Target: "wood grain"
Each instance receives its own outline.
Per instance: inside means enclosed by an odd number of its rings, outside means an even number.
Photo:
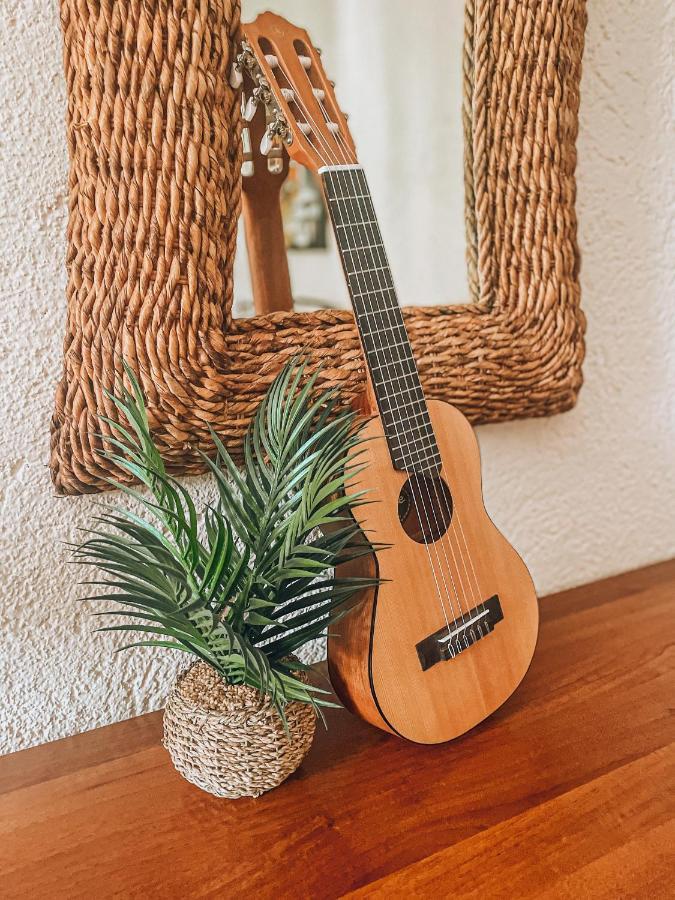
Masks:
[[[234,896],[331,898],[366,889],[384,896],[423,896],[657,898],[672,896],[672,864],[667,855],[673,839],[673,721],[670,713],[674,686],[673,633],[674,561],[556,595],[541,602],[542,624],[537,654],[520,688],[496,714],[456,742],[424,747],[392,737],[339,709],[329,716],[329,731],[319,728],[314,746],[299,772],[278,789],[257,800],[221,801],[202,793],[177,776],[160,744],[161,714],[153,714],[0,759],[0,894],[4,897],[227,897]]]
[[[672,818],[672,797],[653,789],[655,785],[675,784],[675,758],[670,748],[662,748],[547,802],[491,829],[489,846],[481,833],[349,895],[355,897],[442,896],[450,875],[468,887],[462,896],[479,898],[502,896],[522,898],[552,896],[615,898],[625,896],[658,896],[658,883],[667,884],[669,852],[675,845],[675,823]],[[621,795],[621,804],[612,807],[607,805],[607,797]],[[552,877],[558,883],[551,889]]]
[[[440,743],[459,736],[494,712],[513,692],[529,667],[537,638],[539,610],[532,580],[522,560],[489,519],[483,504],[479,452],[475,434],[465,417],[454,407],[438,401],[429,401],[428,408],[442,461],[441,475],[453,494],[453,518],[446,535],[428,547],[410,539],[399,522],[397,503],[408,474],[393,469],[379,416],[365,426],[364,469],[353,489],[368,489],[373,503],[357,509],[357,519],[371,540],[391,546],[376,557],[382,583],[375,598],[340,621],[337,638],[328,640],[331,675],[341,698],[373,724],[420,743]],[[415,645],[498,594],[505,617],[489,635],[452,660],[422,670]]]

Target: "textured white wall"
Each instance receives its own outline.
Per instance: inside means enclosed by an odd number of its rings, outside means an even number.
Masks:
[[[673,473],[675,438],[675,333],[673,217],[675,187],[672,166],[673,58],[670,42],[675,19],[669,0],[596,0],[590,3],[579,146],[579,212],[583,253],[583,300],[589,323],[585,386],[576,410],[558,418],[481,428],[486,497],[494,518],[524,555],[542,593],[672,556],[675,552],[675,479]],[[93,499],[54,499],[47,470],[48,426],[61,359],[65,279],[63,264],[66,205],[65,97],[56,6],[53,0],[4,0],[0,20],[0,306],[2,344],[0,446],[2,522],[0,628],[0,753],[30,745],[156,708],[162,701],[176,661],[145,651],[113,656],[114,639],[90,636],[91,623],[75,600],[79,593],[61,541],[74,539],[95,508]]]

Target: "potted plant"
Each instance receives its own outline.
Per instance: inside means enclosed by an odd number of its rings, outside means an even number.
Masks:
[[[122,479],[109,482],[134,500],[137,510],[115,509],[102,514],[84,542],[73,550],[76,561],[99,568],[106,577],[92,582],[105,591],[87,599],[114,604],[95,615],[125,618],[97,630],[138,633],[138,639],[122,648],[150,646],[184,651],[191,659],[173,687],[164,712],[164,742],[179,773],[204,790],[223,797],[256,796],[280,783],[298,766],[312,743],[317,712],[330,703],[328,692],[309,682],[305,666],[293,654],[303,644],[324,634],[372,580],[335,576],[333,566],[371,551],[349,511],[366,501],[364,492],[346,493],[346,483],[358,473],[359,438],[356,413],[341,406],[335,390],[316,391],[316,374],[308,376],[304,362],[292,360],[275,380],[252,420],[243,445],[243,469],[239,469],[214,432],[215,460],[202,454],[217,487],[217,498],[199,513],[189,490],[169,474],[151,435],[142,392],[131,370],[125,366],[130,389],[122,386],[112,398],[125,424],[106,418],[112,432],[105,453],[121,471]],[[146,487],[144,492],[131,486],[132,478]]]

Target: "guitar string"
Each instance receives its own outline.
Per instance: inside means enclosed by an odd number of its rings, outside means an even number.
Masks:
[[[449,526],[445,533],[441,536],[442,541],[448,533],[448,543],[454,563],[457,569],[458,578],[464,591],[465,589],[461,576],[461,572],[454,551],[451,539],[449,535],[450,531],[454,533],[458,555],[463,566],[466,578],[466,582],[469,586],[470,591],[473,598],[474,606],[476,610],[480,607],[486,608],[486,598],[483,597],[473,561],[461,520],[459,509],[455,503],[450,507],[447,497],[441,489],[440,494],[437,480],[432,478],[435,496],[440,509],[442,499],[449,522]],[[343,148],[343,155],[345,151],[352,156],[352,151],[348,146],[340,128],[335,136],[337,141],[341,141]],[[363,167],[360,168],[363,178],[366,195],[364,199],[370,200],[371,206],[374,210],[370,191]],[[330,122],[329,114],[321,100],[317,98],[319,106],[321,110],[326,123]],[[453,526],[456,519],[461,535],[461,541]],[[483,623],[480,621],[477,627],[480,632],[481,637],[486,636],[483,632]],[[468,570],[466,562],[467,556],[472,570],[473,582]],[[438,528],[438,521],[435,514],[436,508],[432,505],[434,513],[435,523]],[[462,553],[461,546],[463,542],[466,554]],[[356,190],[356,195],[360,195],[360,191]],[[387,259],[387,268],[391,269]],[[462,620],[464,623],[464,614],[462,614]],[[352,183],[355,188],[354,181],[352,177]],[[384,250],[386,258],[386,250],[382,244]],[[409,375],[404,378],[412,377]],[[474,584],[477,593],[474,590]],[[415,368],[417,370],[416,361]]]
[[[323,137],[318,129],[316,129],[316,122],[303,102],[297,98],[297,91],[296,94],[295,101],[299,107],[301,107],[307,120],[313,124],[317,136],[323,143],[336,161],[339,166],[340,163],[340,159],[332,150],[328,142]],[[445,548],[441,542],[447,570],[450,577],[460,613],[461,614],[462,624],[465,620],[465,613],[462,607],[460,596],[460,594],[457,589]],[[450,606],[454,620],[457,621],[457,617],[455,613],[454,606],[448,585],[446,580],[436,542],[433,542],[434,550],[440,570],[446,593]],[[456,567],[458,579],[462,591],[466,590],[461,580],[461,571],[456,559],[453,550],[452,555]],[[417,501],[417,494],[413,489],[412,493],[418,519],[421,525],[422,523],[422,518]],[[416,478],[420,483],[422,489],[426,489],[427,499],[431,499],[428,489],[427,480],[423,474],[421,479]],[[327,124],[330,120],[323,104],[321,103],[320,98],[317,98],[319,102],[317,104],[321,110],[323,117]],[[406,442],[401,441],[396,425],[394,425],[396,436],[398,439],[402,449],[409,448],[411,445]],[[342,154],[342,164],[347,164],[358,165],[355,160],[349,160],[343,149]],[[354,170],[349,170],[352,183],[352,185],[355,189],[355,195],[361,196],[361,191],[355,188],[359,187],[354,183]],[[348,147],[347,149],[343,136],[339,130],[336,137],[336,145],[338,137],[342,142],[344,147],[347,151],[348,155],[351,156],[352,152]],[[442,530],[439,526],[438,519],[436,515],[436,510],[433,504],[429,503],[433,511],[437,531],[443,534]],[[427,530],[431,531],[429,518],[427,512],[426,504],[422,503],[425,515],[426,524]],[[433,572],[435,576],[435,567],[428,548],[429,544],[425,541],[424,542],[429,557],[429,561]],[[439,590],[439,596],[448,628],[448,632],[450,635],[450,628],[446,613]],[[315,147],[316,151],[324,163],[327,161],[320,149]],[[439,502],[438,488],[433,478],[432,479],[436,493],[436,498]],[[350,224],[350,228],[353,237],[354,232],[353,228],[360,223],[355,222]],[[464,632],[463,635],[465,647],[468,647],[468,641]],[[449,649],[452,655],[454,656],[451,640],[449,644]],[[362,173],[365,183],[365,174],[361,166],[358,170]],[[448,514],[449,519],[450,517],[450,511],[447,506],[447,500],[446,502],[446,511]],[[349,193],[348,189],[344,197],[340,198],[335,198],[344,200]],[[362,216],[362,226],[366,229],[365,221]],[[378,256],[380,248],[373,245],[373,249],[378,250]],[[354,207],[350,200],[349,202],[353,212],[354,211]],[[420,451],[414,449],[413,452],[416,452],[419,457]],[[391,315],[391,310],[386,310],[387,315]],[[354,248],[355,252],[361,253],[361,250]],[[388,370],[390,364],[389,362],[385,363]],[[339,179],[339,174],[340,173],[335,173],[336,178]],[[379,288],[382,294],[383,293],[381,284]],[[416,368],[416,364],[413,356],[413,363]],[[375,350],[375,354],[377,357],[377,347]],[[387,348],[379,348],[384,351]],[[457,642],[459,650],[459,638]],[[403,329],[405,330],[404,324],[402,324]],[[422,495],[422,490],[420,490],[420,495]],[[383,245],[380,249],[384,250]],[[404,361],[399,359],[398,362]],[[400,381],[400,378],[395,379]],[[337,149],[339,152],[339,145]]]
[[[351,162],[343,153],[343,157],[342,162],[337,152],[333,151],[326,139],[321,135],[321,131],[317,128],[317,124],[313,117],[303,102],[298,98],[296,90],[295,102],[302,110],[305,117],[309,123],[314,126],[313,132],[324,145],[329,153],[333,158],[334,164],[338,165],[343,164],[347,164]],[[430,566],[435,583],[436,588],[449,635],[451,632],[450,622],[448,618],[436,571],[436,567],[432,559],[428,544],[424,542],[425,547],[427,552]],[[436,549],[437,560],[441,571],[441,580],[443,581],[453,620],[457,618],[450,593]],[[324,163],[330,165],[331,160],[328,160],[320,148],[316,147],[315,142],[310,141],[314,146],[317,153]],[[419,523],[422,523],[422,517],[420,513],[415,492],[413,491],[413,499]],[[354,228],[358,223],[354,222],[349,224],[349,230],[354,239]],[[361,258],[362,251],[356,247],[357,241],[353,240],[354,246],[354,252],[357,252]],[[334,173],[337,180],[339,177],[338,173],[330,172],[331,177],[332,187],[336,186],[332,176]],[[375,346],[375,355],[379,362],[379,356],[377,346]],[[399,439],[399,443],[403,446],[403,442],[400,439],[395,425],[396,435]],[[455,587],[455,592],[459,607],[461,612],[460,602]],[[386,368],[389,369],[390,363],[385,360]],[[427,529],[431,525],[427,517]],[[384,352],[386,348],[380,347],[380,352]],[[324,116],[323,105],[319,104]],[[335,150],[339,152],[339,145]],[[454,649],[450,646],[450,652]],[[338,180],[337,186],[340,185]]]
[[[430,563],[435,570],[429,547],[432,546],[436,560],[452,615],[453,621],[456,621],[457,615],[453,601],[450,587],[447,580],[436,542],[428,541],[423,531],[423,538],[422,542],[426,548]],[[419,495],[424,516],[420,510],[420,503],[418,503],[418,492],[411,484],[411,492],[418,521],[424,530],[431,534],[431,524],[426,504],[423,501],[422,490],[425,485],[425,479],[423,474],[421,478],[414,472],[414,481],[420,486]],[[401,359],[388,361],[384,355],[384,368],[380,363],[380,358],[376,348],[374,352],[379,367],[387,370],[388,376],[395,375],[391,382],[400,380],[395,369],[392,372],[391,366],[398,362],[404,362]],[[459,593],[457,590],[456,583],[449,566],[447,566],[447,570],[458,607],[461,614],[461,603]],[[392,414],[394,432],[398,440],[399,446],[405,453],[405,447],[410,445],[408,444],[404,445],[400,438],[396,417]],[[344,198],[336,197],[343,200],[349,193],[349,187],[346,182],[346,172],[335,173],[339,184],[340,174],[345,180]],[[367,306],[366,312],[374,312],[375,310],[373,305],[366,294],[366,299],[364,305]],[[371,252],[375,260],[375,255],[379,248],[373,243]],[[451,635],[451,627],[450,623],[446,618],[446,623],[448,627],[448,634]],[[380,347],[380,351],[386,355],[387,347]],[[390,315],[391,311],[385,310],[385,315]],[[354,213],[354,205],[348,201]],[[385,399],[389,399],[384,391],[385,395]],[[352,176],[352,186],[356,187],[353,182]],[[436,520],[436,526],[438,530],[438,523]],[[363,233],[367,235],[365,228]],[[360,224],[356,221],[355,225]],[[362,226],[364,221],[362,217]]]
[[[456,506],[451,509],[448,499],[443,490],[439,489],[439,479],[430,478],[433,484],[435,497],[438,504],[438,508],[441,509],[441,498],[445,507],[445,512],[447,517],[448,525],[445,531],[441,530],[436,513],[436,507],[432,502],[431,507],[433,512],[435,524],[437,529],[440,533],[440,539],[447,568],[452,579],[454,587],[454,578],[452,578],[452,570],[450,566],[444,542],[447,536],[447,545],[450,550],[456,570],[459,583],[462,590],[465,594],[465,600],[467,591],[461,573],[461,568],[457,561],[458,555],[463,566],[466,579],[466,583],[469,587],[469,591],[473,599],[475,610],[480,604],[481,598],[480,587],[478,580],[475,574],[475,569],[468,545],[464,533],[459,516],[459,512]],[[456,557],[450,534],[452,526],[452,520],[456,517],[462,533],[464,544],[474,576],[475,585],[478,590],[477,597],[468,570],[465,556],[462,552],[459,536],[455,534],[457,553]],[[374,213],[374,209],[369,188],[363,167],[358,167],[363,179],[363,188],[355,182],[355,170],[350,170],[350,176],[355,197],[363,197],[364,200],[369,200]],[[342,142],[343,152],[343,157],[345,157],[345,153],[351,156],[353,151],[348,147],[340,128],[335,136],[337,141]],[[317,98],[323,117],[327,124],[330,122],[329,114],[321,100]],[[457,590],[454,588],[456,596],[460,610],[463,624],[466,622],[465,613],[461,606]],[[385,255],[386,268],[391,272],[388,260],[386,257],[386,250],[383,243],[380,240],[380,245],[384,251]],[[427,490],[427,498],[431,500],[428,490],[428,486],[425,479],[423,483]],[[480,631],[481,637],[484,637],[482,623],[480,623],[478,627]],[[468,647],[468,641],[466,637],[466,632],[463,632],[465,647]],[[413,362],[418,378],[419,384],[419,376],[416,363],[413,356]],[[412,377],[412,373],[402,376],[408,378]],[[372,221],[378,222],[375,214]],[[469,613],[467,608],[466,616],[470,617]],[[383,294],[381,285],[378,286]],[[419,450],[416,455],[421,455]],[[374,243],[374,249],[378,249]],[[361,190],[366,192],[362,195]],[[384,288],[389,291],[389,287]],[[392,326],[396,328],[401,326]],[[475,631],[473,635],[475,640]],[[422,389],[423,396],[425,395]],[[378,274],[378,281],[380,280]],[[459,643],[459,637],[457,642]]]
[[[430,473],[423,472],[422,477],[418,482],[420,486],[420,494],[426,514],[427,507],[424,503],[424,496],[429,502],[429,506],[433,515],[436,530],[439,536],[433,543],[436,554],[442,569],[442,565],[437,545],[440,544],[446,567],[451,579],[457,600],[461,618],[462,626],[468,617],[470,619],[468,606],[466,602],[467,588],[463,581],[460,565],[457,563],[457,554],[463,562],[461,549],[458,545],[456,555],[448,534],[449,528],[442,529],[437,513],[437,509],[441,511],[444,504],[448,525],[450,525],[453,513],[443,492],[439,487],[440,476],[436,479]],[[384,245],[380,242],[376,249],[379,258],[378,262],[382,264],[390,271],[390,267]],[[364,187],[370,200],[370,192],[363,169],[359,168],[364,182]],[[428,408],[420,382],[415,361],[415,369],[428,416]],[[428,481],[432,482],[436,503],[432,501]],[[361,186],[355,182],[352,175],[352,184],[357,193],[361,193]],[[382,280],[378,271],[377,276],[378,282],[377,289],[383,292]],[[453,561],[457,580],[456,582],[448,555],[448,548]],[[462,636],[466,649],[470,645],[464,631]],[[465,609],[462,605],[461,597],[464,593]],[[456,643],[459,651],[460,640],[458,636]],[[417,456],[422,457],[421,451],[416,450]],[[428,514],[426,523],[430,525]],[[469,581],[469,588],[473,591]],[[443,505],[440,501],[443,496]],[[424,459],[419,460],[424,464]]]
[[[309,123],[314,126],[313,132],[323,143],[328,151],[334,158],[337,165],[346,164],[358,165],[355,159],[350,161],[345,155],[343,150],[343,157],[342,164],[339,160],[339,156],[336,156],[332,151],[329,143],[322,137],[320,130],[316,128],[316,122],[303,102],[298,97],[297,92],[296,91],[295,101],[298,106],[303,111],[308,122]],[[424,541],[429,557],[430,566],[436,582],[437,590],[439,594],[439,597],[448,629],[450,635],[450,628],[446,613],[435,572],[435,568],[429,552],[429,545]],[[441,571],[442,579],[445,585],[447,597],[451,607],[453,616],[455,616],[454,608],[447,584],[444,577],[442,564],[440,562],[440,557],[434,541],[434,548]],[[444,555],[446,558],[446,565],[448,569],[448,574],[450,575],[458,604],[462,617],[462,621],[464,621],[464,614],[456,587],[454,584],[454,580],[447,556],[444,548]],[[422,519],[417,502],[416,492],[412,491],[415,504],[418,520],[421,524]],[[401,441],[396,426],[394,426],[399,443],[402,449],[412,446],[406,442]],[[326,158],[320,148],[314,146],[317,153],[324,163],[331,163]],[[452,555],[457,569],[458,579],[463,590],[465,590],[463,584],[461,584],[461,573],[453,552]],[[319,101],[319,106],[326,121],[329,122],[325,109],[322,103]],[[423,485],[427,488],[427,498],[431,500],[426,483],[426,479],[423,474],[422,481]],[[437,502],[439,501],[438,488],[433,478],[434,484]],[[430,528],[430,522],[428,517],[426,514],[426,507],[425,509],[425,516],[427,528]],[[352,182],[352,185],[356,187],[354,183],[354,175],[353,170],[350,170],[350,174]],[[438,522],[433,504],[431,504],[434,513],[434,517],[436,520],[436,526],[438,530]],[[337,135],[344,144],[344,139],[340,131],[338,131]],[[446,511],[450,516],[450,511],[447,504],[447,498],[443,497],[446,503]],[[350,228],[353,237],[353,226],[359,223],[350,223]],[[289,84],[292,83],[285,72],[284,74]],[[464,633],[464,638],[465,646],[468,646],[468,642]],[[359,169],[362,173],[365,181],[365,174],[361,166]],[[454,657],[454,655],[452,646],[448,646],[450,651]],[[362,224],[364,228],[366,228],[364,219],[362,218]],[[360,253],[359,248],[354,248],[355,251]],[[418,457],[420,455],[419,451],[412,451],[417,453]],[[356,190],[356,194],[360,195],[360,191]],[[389,366],[388,361],[386,364],[387,370]],[[465,571],[466,573],[466,565],[464,562]],[[310,144],[315,142],[309,140]],[[348,155],[352,155],[350,150]],[[398,362],[402,362],[404,360],[398,360]],[[416,365],[413,357],[413,363]],[[309,139],[309,135],[305,136]],[[381,250],[385,250],[383,246]],[[388,315],[391,311],[387,311]],[[386,348],[381,348],[379,349],[383,350]],[[375,354],[377,358],[377,350]],[[343,198],[335,198],[338,199],[345,199]],[[376,247],[374,249],[380,249]]]
[[[447,567],[452,578],[452,572],[446,551],[445,542],[447,539],[447,547],[449,548],[456,570],[461,589],[465,594],[465,600],[467,592],[466,585],[468,585],[470,593],[473,599],[475,609],[479,606],[481,599],[480,587],[475,573],[475,569],[468,545],[464,533],[459,516],[459,512],[457,508],[451,509],[447,496],[440,487],[437,479],[431,478],[433,485],[435,497],[439,510],[443,506],[445,507],[446,521],[448,521],[448,526],[444,531],[439,526],[438,519],[436,515],[436,506],[432,503],[431,505],[437,530],[440,532],[440,539]],[[478,595],[476,595],[466,563],[466,559],[464,553],[462,552],[460,540],[452,526],[455,516],[460,527],[466,552],[469,556],[469,560],[474,577],[475,585],[478,591]],[[353,155],[345,140],[340,128],[336,134],[336,142],[341,142],[343,150],[343,158],[347,161],[345,154],[349,156]],[[359,169],[363,178],[364,184],[365,195],[363,199],[369,200],[372,208],[372,201],[364,170],[361,166]],[[320,98],[316,98],[326,124],[330,122],[329,114]],[[361,196],[361,191],[358,184],[355,184],[354,170],[350,170],[350,175],[355,196]],[[465,613],[461,606],[458,593],[455,587],[455,592],[460,609],[462,620],[462,625],[466,622]],[[466,579],[465,585],[460,566],[456,559],[458,555],[464,570],[464,575]],[[457,551],[457,555],[455,555],[452,539],[454,534]],[[465,646],[468,647],[468,642],[465,631],[463,634],[464,638]],[[482,638],[483,635],[482,622],[478,627]],[[426,481],[422,482],[427,489],[427,497],[430,498],[428,491],[428,486]],[[413,375],[410,373],[403,378],[409,378]],[[390,271],[390,267],[387,259],[387,267]],[[413,357],[415,368],[417,371],[417,367]],[[418,450],[417,455],[422,455]],[[467,610],[466,616],[470,615]],[[475,640],[475,631],[473,636]],[[374,219],[376,222],[376,215]]]

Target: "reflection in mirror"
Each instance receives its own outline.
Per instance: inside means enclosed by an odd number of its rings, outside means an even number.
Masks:
[[[336,81],[336,95],[349,120],[361,164],[365,166],[401,305],[436,305],[467,302],[469,296],[465,258],[462,109],[462,77],[463,3],[448,3],[443,0],[374,0],[267,0],[242,0],[244,22],[269,9],[307,29],[315,46],[321,47],[327,75]],[[292,167],[282,195],[285,234],[296,311],[306,311],[322,307],[351,308],[338,257],[317,186],[306,171]],[[253,315],[251,286],[243,231],[240,227],[235,273],[235,317]]]

